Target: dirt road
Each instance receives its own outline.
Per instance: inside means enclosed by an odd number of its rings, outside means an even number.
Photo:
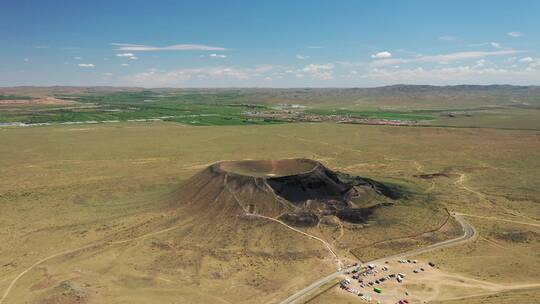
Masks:
[[[73,249],[60,252],[53,254],[42,259],[36,262],[17,275],[11,282],[8,287],[4,292],[0,300],[0,304],[4,303],[9,294],[17,282],[22,277],[37,266],[50,260],[58,257],[81,251],[87,249],[100,246],[108,246],[122,244],[146,238],[154,235],[159,234],[173,230],[179,227],[180,225],[153,232],[136,237],[119,241],[97,242]]]
[[[257,214],[249,213],[244,214],[247,216],[257,217],[273,221],[278,223],[296,232],[318,241],[325,245],[325,246],[332,255],[336,261],[339,267],[343,266],[341,261],[329,243],[322,239],[316,236],[312,235],[300,230],[293,227],[277,219]]]
[[[422,248],[378,259],[373,261],[365,262],[366,264],[371,263],[379,263],[389,259],[403,258],[405,257],[424,253],[438,249],[456,245],[463,243],[467,241],[476,235],[476,230],[463,218],[461,214],[453,213],[452,215],[462,227],[464,234],[457,238],[444,241]],[[306,296],[312,293],[324,285],[356,267],[354,266],[331,274],[315,282],[285,299],[280,304],[289,304],[296,303]]]

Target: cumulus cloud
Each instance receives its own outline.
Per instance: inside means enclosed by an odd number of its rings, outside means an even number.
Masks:
[[[527,62],[525,63],[529,62],[533,62],[535,60],[531,57],[526,57],[522,58],[518,61],[523,62]]]
[[[477,84],[500,83],[529,83],[540,80],[540,73],[536,70],[529,68],[522,70],[512,70],[503,68],[487,67],[480,65],[471,66],[465,65],[461,66],[427,69],[421,67],[409,69],[401,69],[397,70],[393,69],[378,68],[374,68],[364,75],[360,76],[381,85],[386,84],[398,83],[421,84],[429,83],[434,85],[441,84],[452,84],[473,83]]]
[[[504,49],[504,48],[500,43],[494,42],[490,42],[490,44],[493,48],[500,49]]]
[[[132,56],[128,58],[131,60],[136,60],[139,58],[135,56]]]
[[[322,70],[332,70],[334,67],[334,65],[330,63],[328,64],[309,64],[302,69],[302,71],[307,72],[316,72]]]
[[[79,57],[74,57],[75,60],[80,60],[83,58]]]
[[[95,64],[89,63],[82,63],[78,64],[79,67],[90,68],[94,68],[95,66]]]
[[[296,58],[300,60],[303,60],[311,58],[309,57],[311,56],[303,55],[296,55]]]
[[[219,54],[213,53],[209,55],[210,57],[219,58],[227,58],[227,56],[223,54]]]
[[[391,58],[392,56],[393,55],[389,52],[387,51],[383,51],[371,55],[371,58],[378,59],[382,59]]]
[[[451,53],[447,54],[418,56],[411,58],[396,58],[382,59],[374,61],[372,65],[379,66],[394,65],[398,64],[409,63],[448,63],[468,59],[478,59],[491,56],[496,56],[513,54],[520,53],[520,51],[512,50],[500,50],[498,51],[472,51]]]
[[[297,74],[306,74],[311,76],[312,77],[322,79],[332,79],[333,77],[333,69],[335,68],[334,64],[329,63],[327,64],[309,64],[305,66],[305,67],[298,71],[299,73]]]
[[[484,67],[486,65],[487,61],[484,59],[479,59],[481,60],[477,60],[475,66],[474,64],[473,68],[477,68]]]
[[[115,55],[118,57],[132,57],[135,55],[132,53],[119,53]]]
[[[135,44],[117,43],[111,43],[111,45],[116,46],[116,50],[123,51],[188,51],[192,50],[213,51],[223,51],[228,50],[225,48],[205,45],[193,44],[179,44],[167,46],[160,47],[156,46],[144,45]]]
[[[522,35],[522,33],[518,32],[508,32],[507,35],[514,38],[521,37]]]
[[[126,63],[122,63],[121,66],[126,67],[130,65]]]
[[[139,85],[152,86],[175,85],[180,85],[192,81],[196,81],[202,79],[225,80],[234,81],[243,81],[255,77],[261,77],[257,79],[262,79],[269,77],[268,72],[273,71],[273,66],[269,65],[258,65],[252,68],[243,68],[222,66],[220,67],[204,67],[180,69],[169,71],[160,71],[153,69],[147,72],[137,73],[124,78],[128,81]]]

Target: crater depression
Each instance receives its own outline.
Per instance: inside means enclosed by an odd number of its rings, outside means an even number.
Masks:
[[[298,159],[222,161],[211,165],[182,184],[175,194],[175,203],[190,209],[201,217],[210,217],[216,220],[250,214],[256,214],[279,219],[293,226],[315,226],[324,216],[333,216],[350,223],[365,223],[375,209],[393,204],[394,200],[402,196],[400,189],[371,179],[332,171],[316,160],[298,158]]]

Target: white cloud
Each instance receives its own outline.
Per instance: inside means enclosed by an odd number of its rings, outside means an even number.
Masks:
[[[521,37],[522,35],[522,33],[518,32],[508,32],[507,35],[514,38]]]
[[[485,65],[487,61],[484,59],[479,59],[481,60],[477,60],[475,66],[474,64],[473,68],[479,68],[485,66]]]
[[[457,40],[457,38],[453,36],[443,35],[445,36],[441,36],[437,38],[440,40],[445,41],[452,41]]]
[[[24,58],[23,61],[26,62],[30,62],[30,59],[28,58]]]
[[[225,48],[205,45],[193,44],[180,44],[161,47],[154,46],[133,44],[119,43],[111,43],[111,45],[116,46],[116,50],[125,51],[188,51],[192,50],[215,51],[223,51],[228,50]]]
[[[523,62],[532,62],[535,60],[531,57],[525,57],[523,58],[522,58],[518,61]]]
[[[79,57],[74,57],[75,60],[80,60],[83,58]]]
[[[243,81],[251,78],[260,77],[257,79],[263,79],[270,76],[267,73],[274,69],[272,65],[258,65],[252,68],[246,68],[228,67],[224,66],[220,67],[204,67],[181,69],[169,71],[160,71],[153,69],[147,72],[137,73],[124,78],[131,83],[148,86],[179,85],[189,82],[196,81],[202,79],[207,79],[227,81]]]
[[[227,56],[223,54],[219,54],[213,53],[209,55],[210,57],[219,58],[227,58]]]
[[[132,56],[128,58],[131,60],[136,60],[139,58],[135,56]]]
[[[332,70],[334,67],[334,65],[330,63],[328,64],[310,64],[306,66],[302,69],[305,72],[315,72],[321,70]]]
[[[108,72],[104,73],[103,74],[103,75],[108,77],[114,75],[112,73]]]
[[[506,47],[501,44],[502,43],[494,42],[486,42],[484,43],[477,43],[469,44],[466,46],[473,47],[479,47],[490,46],[496,49],[501,50],[512,50],[512,48]]]
[[[311,56],[303,55],[296,55],[296,58],[300,60],[303,60],[311,58],[309,57]]]
[[[373,62],[373,65],[378,66],[394,65],[398,64],[409,63],[448,63],[461,60],[470,59],[478,59],[491,56],[496,56],[512,54],[520,53],[520,51],[512,50],[501,50],[497,51],[471,51],[451,53],[447,54],[433,55],[419,56],[412,58],[406,58],[384,59],[377,60]]]
[[[37,46],[33,46],[33,48],[40,49],[47,49],[50,47],[47,45],[35,45]]]
[[[301,74],[307,74],[311,76],[312,77],[322,79],[331,79],[333,78],[333,74],[334,64],[328,63],[330,64],[310,64],[305,66],[305,67],[298,71],[300,75]]]
[[[95,64],[89,63],[82,63],[78,64],[79,67],[90,68],[96,67],[95,66]]]
[[[122,63],[121,66],[126,67],[130,65],[126,63]]]
[[[371,58],[378,59],[382,59],[391,58],[392,56],[392,54],[390,52],[386,51],[381,51],[383,52],[379,52],[375,54],[373,54],[372,53]]]
[[[499,43],[495,42],[490,42],[490,45],[495,48],[497,49],[501,49],[505,48]]]
[[[132,53],[119,53],[115,55],[118,57],[131,57],[136,56]]]
[[[471,83],[480,84],[503,83],[534,83],[540,80],[540,73],[536,70],[529,68],[522,70],[512,70],[501,68],[466,66],[447,67],[441,68],[425,69],[421,67],[410,69],[405,69],[395,70],[380,68],[375,68],[360,77],[373,81],[379,85],[400,83],[415,84],[422,84],[429,83],[435,85],[441,85]]]

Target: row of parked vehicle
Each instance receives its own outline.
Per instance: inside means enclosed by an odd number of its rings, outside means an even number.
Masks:
[[[346,272],[347,275],[351,275],[351,277],[345,279],[340,282],[340,287],[345,290],[358,296],[367,301],[371,301],[371,297],[363,292],[362,289],[367,288],[373,288],[373,292],[378,293],[382,293],[381,284],[390,280],[395,280],[399,283],[403,282],[406,276],[404,273],[390,273],[390,268],[386,265],[379,266],[375,264],[369,264],[362,266],[358,266],[358,267]],[[404,259],[402,260],[398,260],[399,263],[419,264],[417,260]],[[418,267],[413,270],[413,273],[417,274],[425,271],[424,267]],[[353,288],[351,284],[352,280],[358,281],[360,289]],[[408,300],[403,299],[395,303],[397,304],[409,304]],[[430,262],[427,264],[432,267],[436,267],[434,263]],[[390,264],[387,260],[384,264]],[[357,266],[357,264],[348,267]],[[371,277],[379,277],[375,279]],[[408,295],[407,291],[405,295]]]

